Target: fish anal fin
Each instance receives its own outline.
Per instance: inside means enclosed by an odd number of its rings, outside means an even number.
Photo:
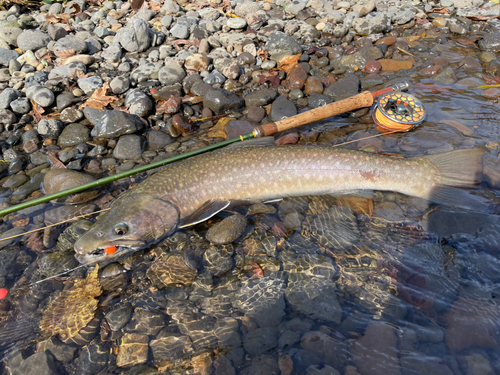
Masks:
[[[231,202],[227,200],[209,200],[191,214],[182,220],[182,222],[179,228],[183,228],[194,225],[207,220],[228,207]]]

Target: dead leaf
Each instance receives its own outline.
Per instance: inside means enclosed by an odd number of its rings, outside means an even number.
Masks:
[[[144,0],[131,0],[131,6],[132,10],[136,12],[136,13],[140,10],[144,3]]]
[[[149,8],[154,11],[156,12],[160,12],[161,10],[161,5],[153,1],[150,1],[148,4]]]
[[[298,55],[287,55],[282,58],[277,68],[278,70],[282,70],[286,72],[287,74],[291,70],[293,66],[297,64],[301,54],[296,54]]]
[[[491,77],[491,78],[483,76],[483,78],[488,85],[496,85],[500,84],[500,77]]]
[[[261,47],[257,51],[257,56],[261,58],[263,61],[267,61],[268,59],[268,52]]]
[[[105,82],[101,88],[95,90],[91,97],[87,101],[78,107],[81,110],[86,107],[88,107],[100,110],[104,110],[104,108],[111,103],[118,100],[118,98],[114,96],[106,96],[106,92],[109,87],[109,83]]]
[[[45,111],[42,107],[31,99],[30,100],[33,110],[33,116],[35,119],[35,123],[37,123],[42,119],[42,115]]]
[[[261,85],[266,82],[269,81],[272,87],[275,88],[280,85],[280,79],[277,72],[275,71],[273,72],[266,72],[260,75],[259,76],[259,84]]]
[[[435,8],[430,10],[426,12],[426,14],[435,13],[444,14],[448,14],[451,12],[448,9],[444,7],[439,7],[441,8]]]
[[[46,17],[46,22],[48,22],[50,24],[55,24],[63,22],[63,21],[59,19],[56,15],[50,15]]]
[[[58,159],[57,152],[56,152],[53,150],[49,150],[47,153],[48,159],[51,165],[52,169],[67,169],[63,162]]]
[[[63,66],[68,58],[74,56],[76,52],[75,51],[74,49],[67,49],[69,50],[54,51],[57,56],[58,56],[59,60],[56,65],[59,66]]]

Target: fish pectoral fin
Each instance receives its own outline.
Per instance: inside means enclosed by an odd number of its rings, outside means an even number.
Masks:
[[[231,202],[227,200],[209,200],[203,204],[203,205],[190,215],[182,220],[182,222],[179,228],[183,228],[194,225],[207,220],[228,207]]]

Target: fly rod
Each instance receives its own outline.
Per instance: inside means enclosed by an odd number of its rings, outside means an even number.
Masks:
[[[0,210],[0,217],[30,207],[47,202],[113,182],[120,179],[124,178],[165,165],[179,161],[187,158],[223,147],[241,141],[268,136],[287,130],[355,110],[372,106],[376,98],[392,91],[406,91],[409,86],[407,82],[401,82],[380,90],[372,92],[365,91],[352,97],[348,98],[292,116],[282,120],[267,124],[258,126],[250,133],[205,147],[166,159],[149,164],[124,172],[52,194],[41,197],[25,202]]]

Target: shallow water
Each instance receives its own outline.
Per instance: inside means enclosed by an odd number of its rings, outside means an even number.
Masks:
[[[89,314],[92,322],[74,324],[86,327],[70,343],[63,343],[60,336],[49,338],[38,330],[42,316],[46,316],[49,304],[72,279],[85,277],[85,269],[79,269],[66,278],[53,279],[28,289],[21,286],[75,266],[71,251],[55,256],[24,241],[0,250],[0,270],[4,286],[11,289],[10,296],[0,302],[1,323],[0,344],[8,367],[35,366],[47,362],[46,356],[57,359],[52,368],[63,374],[291,374],[385,374],[500,374],[500,257],[498,253],[500,218],[497,214],[497,191],[490,186],[495,174],[490,170],[479,187],[467,193],[477,197],[482,204],[470,208],[442,207],[397,194],[377,192],[373,199],[373,214],[366,198],[307,197],[268,204],[256,214],[254,206],[235,209],[247,218],[247,228],[241,237],[230,245],[212,245],[204,238],[207,229],[227,214],[181,232],[161,244],[101,270],[101,290],[97,310],[70,312],[80,295],[62,304],[49,325],[55,326],[70,315]],[[498,168],[498,146],[500,142],[500,105],[481,96],[482,91],[457,84],[445,85],[407,75],[412,85],[410,92],[423,102],[428,113],[426,121],[412,132],[362,140],[345,147],[412,156],[473,147],[485,147],[485,164]],[[366,117],[360,121],[341,117],[305,128],[319,132],[334,145],[378,133]],[[42,223],[41,210],[31,210],[31,223]],[[65,228],[58,228],[52,236],[56,238]]]

